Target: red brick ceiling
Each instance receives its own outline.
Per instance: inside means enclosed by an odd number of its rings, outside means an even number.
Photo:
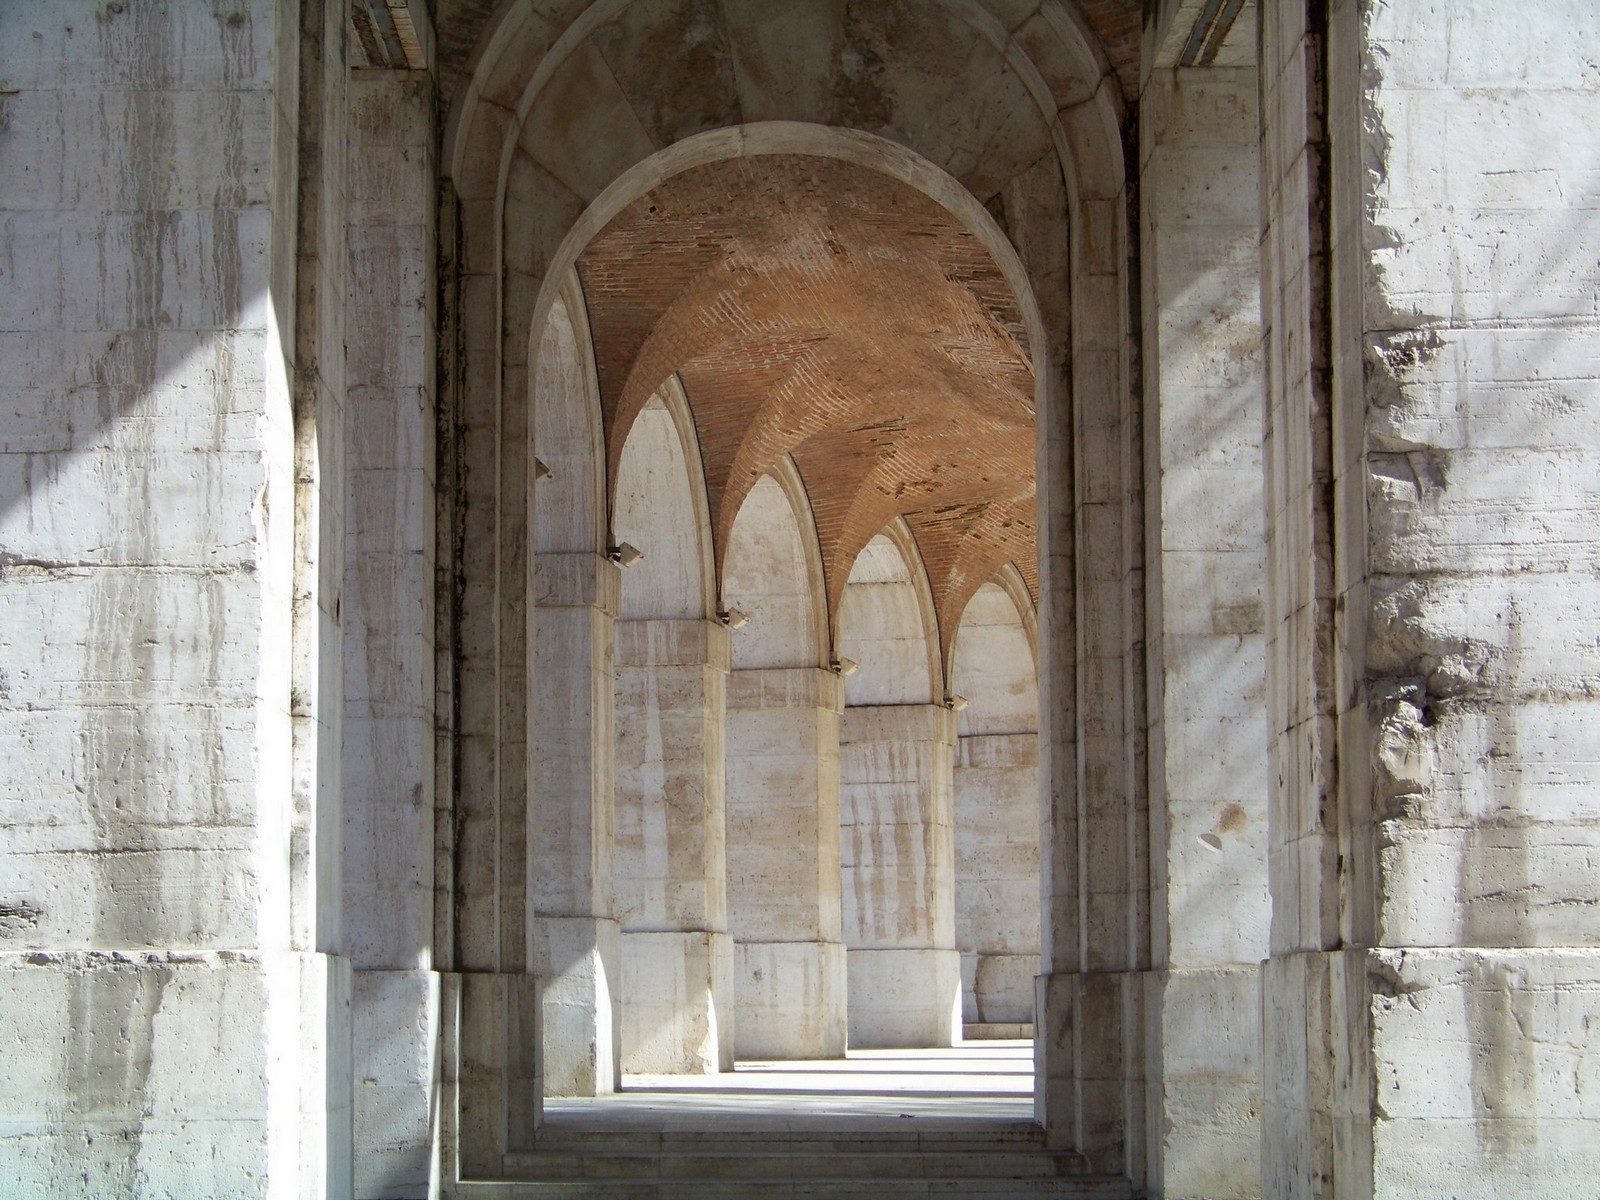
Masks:
[[[611,471],[634,416],[673,371],[683,380],[699,435],[719,556],[749,488],[786,453],[793,455],[814,508],[832,612],[859,550],[897,515],[908,520],[927,567],[946,645],[970,595],[1010,560],[1036,590],[1034,489],[1033,376],[1017,304],[999,270],[979,241],[924,195],[883,175],[832,159],[774,156],[724,161],[675,176],[625,210],[589,245],[579,262],[599,376]]]

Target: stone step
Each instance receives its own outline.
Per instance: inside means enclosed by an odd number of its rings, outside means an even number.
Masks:
[[[920,1128],[903,1130],[832,1131],[813,1129],[803,1131],[763,1130],[708,1131],[700,1130],[620,1130],[566,1129],[554,1124],[540,1128],[535,1153],[563,1152],[640,1154],[736,1154],[765,1155],[851,1153],[909,1153],[925,1151],[984,1155],[1000,1151],[1044,1153],[1043,1131],[1036,1123],[1020,1122],[985,1122],[979,1130]]]
[[[642,1154],[594,1153],[538,1153],[514,1156],[507,1164],[519,1179],[546,1182],[589,1180],[720,1180],[725,1179],[802,1181],[836,1179],[913,1180],[946,1179],[1056,1179],[1082,1176],[1082,1165],[1077,1156],[1002,1152],[982,1154],[946,1151],[891,1153],[821,1151],[783,1154],[692,1153]]]
[[[681,1132],[540,1130],[538,1150],[507,1156],[508,1181],[460,1183],[448,1193],[469,1200],[725,1200],[744,1197],[787,1200],[842,1200],[857,1196],[880,1200],[931,1200],[940,1197],[986,1200],[1131,1200],[1134,1193],[1126,1181],[1086,1175],[1080,1155],[1047,1152],[1038,1126],[1021,1123],[978,1131],[780,1132]]]
[[[963,1024],[963,1041],[972,1042],[998,1040],[1032,1040],[1035,1035],[1035,1028],[1032,1022],[1018,1023],[983,1022]]]
[[[1138,1195],[1125,1180],[1094,1177],[1042,1178],[813,1179],[798,1181],[768,1179],[728,1179],[532,1181],[463,1182],[449,1187],[444,1195],[461,1200],[859,1200],[1137,1200]]]

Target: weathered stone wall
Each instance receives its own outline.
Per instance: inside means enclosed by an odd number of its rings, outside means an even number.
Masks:
[[[620,568],[598,554],[539,554],[533,563],[534,726],[539,732],[539,750],[529,765],[533,810],[528,827],[539,834],[527,840],[529,952],[530,971],[544,979],[544,1083],[550,1095],[591,1095],[613,1091],[620,1082],[619,930],[614,911],[614,627],[620,587]]]
[[[1013,574],[1014,593],[998,580],[977,589],[963,616],[952,650],[951,691],[967,702],[956,714],[957,737],[953,768],[954,912],[956,946],[961,952],[963,1024],[1030,1025],[1034,1018],[1033,978],[1039,974],[1039,876],[1038,691],[1027,593]]]
[[[616,624],[616,912],[621,925],[622,1064],[625,1071],[644,1073],[710,1073],[733,1069],[733,947],[728,935],[725,842],[725,694],[729,660],[729,633],[720,623],[702,620],[631,620]]]
[[[819,668],[736,669],[727,682],[727,857],[729,925],[735,941],[735,1046],[739,1058],[835,1058],[843,1056],[847,1040],[845,953],[841,938],[839,745],[843,687],[837,675]]]
[[[1036,732],[963,736],[956,740],[953,775],[955,941],[961,953],[963,1023],[1016,1025],[1033,1023],[1033,980],[1039,970],[1039,863],[1037,811],[1038,739]]]
[[[1262,301],[1268,386],[1265,448],[1269,558],[1268,614],[1271,740],[1269,744],[1269,878],[1272,900],[1271,958],[1263,971],[1263,1187],[1268,1196],[1334,1195],[1333,1169],[1335,1041],[1345,1021],[1361,1019],[1336,1001],[1327,973],[1339,935],[1337,881],[1340,835],[1332,646],[1334,633],[1330,285],[1325,27],[1307,20],[1315,6],[1293,3],[1261,6],[1261,77]],[[1354,1068],[1355,1091],[1371,1086],[1364,1062]],[[1360,1145],[1367,1131],[1348,1122],[1340,1132]]]
[[[1146,43],[1155,58],[1141,95],[1141,191],[1146,437],[1152,936],[1148,1097],[1152,1180],[1166,1197],[1259,1196],[1260,1039],[1257,966],[1268,947],[1264,590],[1265,584],[1261,436],[1262,403],[1256,71],[1240,65],[1179,66],[1196,14],[1187,14]]]
[[[0,173],[0,383],[5,417],[0,472],[0,704],[5,727],[0,904],[0,1029],[13,1059],[1,1088],[0,1177],[20,1195],[188,1195],[198,1177],[216,1194],[348,1193],[348,969],[337,951],[338,578],[341,438],[317,451],[296,433],[336,414],[342,395],[342,29],[334,7],[241,2],[227,5],[12,4],[0,23],[0,117],[6,165]],[[327,305],[307,305],[308,288],[330,284]]]
[[[1179,65],[1209,4],[1162,0],[1146,16],[1180,35],[1143,73],[1138,205],[1126,204],[1127,44],[1102,61],[1053,7],[939,4],[937,20],[884,25],[875,111],[860,107],[840,65],[862,33],[822,5],[765,39],[741,6],[722,34],[742,73],[692,80],[659,105],[661,7],[623,5],[545,62],[550,95],[523,93],[574,5],[512,5],[463,91],[459,138],[441,148],[430,75],[347,72],[347,3],[14,1],[0,15],[0,727],[0,1032],[13,1054],[0,1090],[0,1180],[28,1194],[326,1194],[423,1195],[435,1174],[493,1171],[534,1126],[537,1056],[560,1091],[615,1085],[620,957],[612,889],[616,568],[608,562],[598,392],[566,235],[625,172],[781,151],[833,156],[915,185],[1012,271],[1039,385],[1044,943],[1040,1099],[1051,1142],[1164,1195],[1250,1195],[1258,1101],[1266,1196],[1581,1195],[1599,1175],[1590,1026],[1600,1011],[1593,746],[1596,483],[1596,15],[1578,0],[1509,6],[1288,1],[1260,5],[1260,143],[1248,126],[1253,71],[1229,37],[1205,66]],[[790,626],[731,677],[728,782],[740,1007],[756,1052],[836,1054],[844,1044],[838,801],[841,681],[831,674],[807,529],[789,581],[750,606]],[[852,741],[850,827],[920,826],[940,868],[936,772],[871,736]],[[939,655],[914,637],[851,683],[856,701],[928,708],[942,701],[936,667],[910,691],[868,694]],[[908,907],[914,954],[954,955],[938,893]],[[450,377],[451,479],[431,475],[434,362]],[[435,489],[454,520],[442,560],[452,643],[433,639]],[[546,274],[564,297],[534,380],[528,353]],[[460,201],[462,240],[433,244],[437,176]],[[435,345],[436,252],[462,319]],[[1261,399],[1250,322],[1265,326],[1266,445],[1249,436]],[[780,118],[821,124],[747,129],[710,150],[696,130]],[[1135,259],[1145,288],[1140,344],[1131,342],[1125,284]],[[1256,500],[1264,487],[1269,562],[1264,622]],[[530,971],[548,980],[550,1022],[541,1036]],[[890,797],[917,796],[915,822],[882,819]],[[530,502],[534,446],[556,474]],[[1139,256],[1128,254],[1125,216],[1144,220]],[[436,683],[449,754],[434,757]]]
[[[1274,610],[1280,624],[1275,659],[1274,930],[1267,991],[1267,1191],[1278,1196],[1489,1196],[1583,1193],[1597,1175],[1587,1025],[1600,1002],[1600,936],[1588,914],[1596,902],[1590,720],[1596,665],[1586,633],[1596,528],[1594,355],[1596,271],[1593,142],[1572,135],[1593,125],[1600,99],[1592,52],[1600,24],[1584,5],[1429,8],[1351,4],[1273,9],[1262,33],[1268,98],[1263,166],[1270,189],[1265,302],[1271,311]]]
[[[949,1046],[960,1039],[960,960],[955,948],[953,806],[954,715],[940,704],[846,706],[840,724],[839,784],[840,806],[840,869],[844,942],[848,946],[850,1044],[861,1047]]]
[[[432,86],[422,73],[360,69],[351,71],[349,124],[350,202],[345,434],[348,487],[343,605],[344,657],[343,781],[344,934],[353,967],[355,1192],[358,1197],[425,1196],[437,1163],[431,1112],[438,1080],[439,985],[434,923],[435,757],[435,328],[435,128]]]
[[[839,726],[844,687],[838,676],[821,668],[830,652],[820,555],[807,498],[797,470],[788,462],[777,477],[765,476],[751,489],[734,522],[723,567],[722,604],[745,614],[748,623],[731,632],[732,672],[726,690],[726,853],[729,928],[734,938],[735,1047],[740,1058],[840,1058],[846,1049],[846,973],[839,900]]]
[[[714,1072],[733,1068],[732,947],[727,931],[724,782],[725,681],[730,662],[729,632],[712,614],[711,561],[704,483],[689,406],[675,381],[638,413],[623,449],[615,480],[614,537],[644,554],[623,571],[615,636],[614,729],[615,914],[621,925],[622,1069],[646,1073]]]

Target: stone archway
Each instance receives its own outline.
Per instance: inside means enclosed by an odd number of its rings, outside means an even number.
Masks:
[[[668,1074],[713,1072],[733,1069],[733,952],[727,924],[723,747],[729,633],[715,617],[710,534],[698,448],[686,399],[676,377],[670,377],[635,417],[618,456],[612,522],[619,560],[632,563],[622,572],[614,656],[614,896],[620,929],[621,1066],[623,1071]]]
[[[1038,907],[1029,903],[1039,887],[1039,828],[1037,819],[1038,713],[1035,633],[1029,596],[1016,568],[1007,568],[976,592],[962,616],[950,663],[951,691],[956,712],[955,768],[953,773],[954,901],[956,945],[962,960],[963,1021],[967,1037],[1015,1037],[1034,1020],[1032,981],[1038,973]]]
[[[1078,1149],[1106,1170],[1138,1174],[1140,995],[1136,977],[1148,964],[1147,929],[1138,917],[1147,819],[1137,753],[1142,690],[1137,612],[1137,420],[1129,406],[1124,181],[1115,87],[1071,20],[1049,16],[1016,36],[976,5],[952,4],[940,10],[983,55],[1001,54],[1018,120],[1042,138],[1026,161],[926,140],[939,121],[895,127],[899,140],[815,123],[833,116],[799,94],[775,101],[761,115],[791,119],[722,127],[637,129],[638,119],[614,111],[619,136],[599,136],[610,99],[587,107],[582,132],[561,126],[560,99],[585,71],[607,97],[637,47],[627,39],[626,5],[601,5],[556,38],[531,5],[515,7],[488,40],[451,122],[448,153],[461,222],[465,371],[492,389],[462,391],[463,423],[516,436],[531,344],[552,299],[551,285],[622,210],[665,181],[706,164],[797,155],[846,163],[904,184],[935,202],[985,249],[1017,302],[1036,371],[1033,401],[1038,420],[1038,588],[1043,629],[1041,664],[1047,893],[1040,1002],[1048,1015],[1040,1041],[1039,1110],[1053,1143]],[[502,455],[495,495],[466,501],[466,526],[511,532],[526,487]],[[507,711],[517,677],[502,650],[481,660]],[[517,581],[503,576],[505,587],[480,618],[503,626]],[[991,112],[978,123],[997,134],[1002,114]],[[914,102],[902,79],[891,105]],[[592,44],[607,37],[611,62]]]

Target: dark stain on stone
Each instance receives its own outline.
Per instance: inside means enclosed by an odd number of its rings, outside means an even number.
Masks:
[[[887,39],[881,29],[888,21],[882,4],[857,0],[847,5],[831,124],[873,131],[881,129],[893,123],[894,105],[882,85]]]
[[[1429,328],[1418,329],[1403,329],[1371,335],[1367,342],[1363,359],[1363,376],[1366,398],[1372,406],[1383,408],[1402,401],[1402,386],[1410,375],[1433,360],[1446,346],[1438,332]]]
[[[1248,815],[1243,807],[1236,803],[1229,803],[1223,808],[1216,824],[1216,830],[1220,833],[1236,833],[1242,831],[1248,823]]]
[[[630,6],[619,19],[596,32],[592,42],[606,62],[642,125],[658,145],[665,145],[708,130],[741,124],[742,118],[734,69],[734,54],[720,6],[710,0],[643,0]]]
[[[1401,972],[1401,966],[1376,958],[1369,961],[1367,974],[1369,984],[1374,994],[1392,999],[1407,997],[1427,990],[1427,985],[1405,979]]]

